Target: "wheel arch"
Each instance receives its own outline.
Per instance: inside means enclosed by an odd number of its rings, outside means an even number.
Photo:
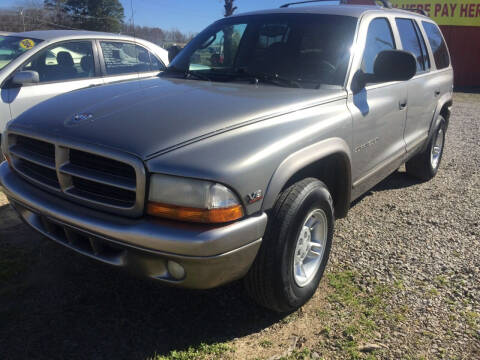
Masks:
[[[308,177],[314,177],[324,182],[327,186],[333,198],[335,213],[335,217],[341,218],[346,216],[350,207],[352,183],[351,172],[351,160],[350,149],[346,142],[340,138],[331,138],[309,146],[298,151],[287,157],[278,167],[274,173],[268,185],[263,204],[262,209],[267,210],[273,207],[280,193],[287,187],[296,182]]]
[[[429,141],[433,135],[434,131],[438,126],[440,121],[439,116],[440,115],[445,119],[446,123],[446,127],[448,130],[448,127],[451,111],[450,109],[453,103],[453,99],[452,94],[448,93],[439,99],[437,107],[430,125],[429,134]]]

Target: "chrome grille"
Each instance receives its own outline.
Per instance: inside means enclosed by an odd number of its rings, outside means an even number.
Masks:
[[[86,151],[70,144],[59,143],[46,139],[33,138],[22,134],[9,134],[8,143],[8,150],[15,170],[26,179],[35,184],[72,200],[104,210],[131,216],[139,216],[143,210],[145,179],[143,165],[140,160],[124,154],[100,153],[90,150]]]

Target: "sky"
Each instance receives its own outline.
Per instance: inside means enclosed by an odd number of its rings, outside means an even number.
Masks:
[[[125,22],[130,22],[132,13],[131,9],[133,4],[133,18],[136,25],[159,27],[165,29],[171,29],[176,28],[183,32],[190,33],[188,32],[196,33],[223,16],[223,0],[120,0],[125,10]],[[293,0],[236,0],[238,8],[237,13],[272,8],[276,8],[285,3]],[[0,7],[5,7],[20,6],[33,0],[0,0]],[[41,3],[44,1],[38,0],[32,2]]]
[[[184,32],[198,32],[216,20],[223,16],[223,0],[132,0],[133,4],[134,22],[139,25],[154,26],[168,29],[177,28]],[[236,5],[238,8],[237,13],[272,8],[277,8],[287,2],[296,0],[237,0]],[[131,14],[131,5],[130,0],[121,0],[125,10],[125,21],[129,21]]]

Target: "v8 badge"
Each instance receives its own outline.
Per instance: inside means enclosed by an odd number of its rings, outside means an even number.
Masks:
[[[263,199],[263,195],[262,190],[258,190],[254,192],[247,195],[247,202],[250,204],[252,204],[262,199]]]

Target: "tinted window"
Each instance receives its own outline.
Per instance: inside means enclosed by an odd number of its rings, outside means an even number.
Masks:
[[[108,75],[117,75],[135,73],[154,71],[159,69],[158,60],[149,51],[142,47],[131,43],[115,42],[110,42],[102,41],[101,46],[105,63],[106,71]]]
[[[432,23],[423,21],[422,23],[428,38],[433,54],[437,69],[442,69],[448,67],[450,64],[450,62],[447,48],[440,31],[436,25]]]
[[[0,70],[7,65],[12,61],[27,51],[31,49],[43,41],[44,40],[28,38],[11,36],[0,36]]]
[[[29,63],[23,66],[20,70],[26,70],[35,71],[39,73],[40,82],[66,81],[85,78],[94,77],[95,73],[94,59],[93,55],[92,44],[90,41],[73,41],[71,42],[62,43],[41,51],[34,56]]]
[[[191,58],[190,69],[193,70],[205,68],[224,68],[232,65],[240,43],[246,28],[246,24],[236,24],[238,25],[228,26],[213,34],[192,54]]]
[[[414,22],[415,28],[419,38],[422,51],[424,58],[425,69],[427,70],[431,68],[430,56],[429,55],[427,49],[425,40],[417,22]]]
[[[417,73],[422,72],[428,69],[426,62],[426,55],[423,50],[420,42],[420,38],[414,25],[414,22],[410,19],[396,19],[396,23],[398,28],[403,49],[410,52],[415,56],[417,64]]]
[[[387,19],[383,18],[377,18],[372,21],[369,26],[363,59],[362,64],[362,70],[366,73],[373,73],[373,68],[374,62],[378,53],[384,50],[388,50],[395,49],[395,43],[390,25]]]
[[[253,79],[272,85],[291,87],[316,88],[324,84],[343,86],[357,22],[356,18],[345,16],[301,14],[271,14],[258,16],[243,16],[228,18],[215,23],[197,36],[170,64],[165,76],[173,75],[182,76],[186,71],[195,72],[212,81],[240,81],[245,83]],[[189,78],[198,81],[200,76]]]
[[[165,66],[153,53],[149,52],[148,52],[150,56],[151,66],[151,70],[154,71],[158,70],[161,71],[165,70]]]

